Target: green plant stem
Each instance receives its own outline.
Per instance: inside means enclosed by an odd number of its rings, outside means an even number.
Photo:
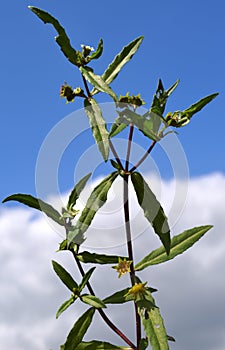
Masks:
[[[128,141],[127,153],[126,158],[125,171],[127,172],[129,167],[129,163],[131,148],[132,141],[134,128],[133,124],[130,124],[130,130],[129,134]]]
[[[128,142],[126,160],[125,170],[126,172],[123,178],[124,188],[123,198],[124,202],[124,214],[125,222],[126,236],[128,255],[130,261],[132,261],[131,265],[130,266],[130,277],[132,286],[136,283],[134,266],[133,249],[132,245],[131,228],[130,223],[129,202],[129,193],[128,189],[129,179],[129,175],[128,170],[129,166],[130,154],[132,141],[134,128],[133,124],[130,124],[130,129],[128,138]],[[141,320],[138,312],[138,308],[135,302],[134,303],[135,310],[136,324],[137,349],[139,349],[139,344],[141,340]]]
[[[83,73],[82,75],[81,73],[83,81],[87,95],[88,95],[88,98],[91,98],[92,97],[90,91],[86,80],[84,76],[83,77]]]
[[[143,156],[129,171],[131,173],[133,172],[141,165],[151,152],[155,145],[156,145],[157,141],[153,141],[148,149]]]
[[[111,329],[121,338],[134,350],[138,350],[134,344],[115,326],[105,313],[101,308],[98,308],[97,310],[101,316],[102,318]],[[79,270],[82,276],[82,278],[85,274],[85,273],[82,266],[80,262],[77,258],[75,253],[72,249],[71,251],[76,262]],[[94,291],[89,282],[86,283],[87,287],[91,295],[95,296],[95,295]]]
[[[126,235],[127,245],[129,260],[133,262],[131,263],[130,268],[130,277],[132,286],[136,283],[135,277],[134,263],[133,256],[133,252],[131,234],[130,220],[129,213],[129,205],[128,190],[128,186],[129,174],[125,174],[123,178],[124,178],[124,213],[125,221]],[[134,303],[135,308],[136,326],[137,345],[137,349],[139,349],[139,345],[141,338],[141,322],[136,303]]]
[[[109,141],[110,148],[118,164],[123,171],[124,169],[124,168],[117,153],[111,140],[110,138]]]

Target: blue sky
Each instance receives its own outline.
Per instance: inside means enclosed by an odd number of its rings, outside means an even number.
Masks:
[[[178,136],[187,159],[190,177],[190,188],[184,212],[176,212],[176,205],[183,204],[187,184],[184,179],[174,182],[171,168],[165,155],[159,147],[152,154],[153,160],[145,163],[144,171],[148,172],[155,168],[163,179],[159,187],[165,190],[163,202],[174,233],[181,233],[185,228],[212,223],[215,227],[207,237],[189,253],[163,267],[153,269],[153,274],[144,275],[159,289],[159,301],[170,333],[179,340],[170,349],[195,350],[224,350],[225,345],[224,330],[225,319],[222,305],[224,305],[225,285],[221,276],[224,272],[225,257],[224,222],[225,171],[224,154],[224,130],[225,124],[224,111],[225,91],[224,80],[225,44],[224,1],[177,1],[114,1],[110,3],[99,1],[76,2],[72,0],[60,1],[40,0],[31,2],[20,0],[12,4],[4,1],[1,5],[1,113],[1,178],[0,195],[1,199],[13,193],[21,192],[36,195],[35,170],[39,153],[45,138],[66,117],[83,106],[81,99],[67,105],[59,96],[60,87],[65,80],[74,87],[82,84],[79,72],[63,55],[54,40],[55,30],[49,25],[45,25],[28,9],[28,5],[39,7],[49,12],[60,20],[76,49],[80,49],[80,43],[96,47],[101,36],[104,41],[104,53],[100,60],[93,65],[97,74],[101,74],[123,46],[142,34],[144,40],[139,50],[113,83],[112,87],[118,95],[128,92],[132,94],[141,93],[149,108],[159,77],[167,88],[179,78],[180,84],[168,102],[167,111],[182,110],[203,97],[218,91],[219,96],[193,118],[189,125],[179,130]],[[1,245],[0,250],[1,309],[0,322],[0,339],[5,348],[23,350],[31,349],[58,348],[74,321],[74,312],[59,320],[55,321],[55,311],[66,298],[65,290],[55,278],[50,265],[51,258],[66,264],[71,269],[70,261],[63,256],[55,256],[55,250],[60,239],[41,215],[37,216],[21,205],[9,203],[0,206]],[[58,176],[60,188],[64,195],[73,185],[75,170],[82,168],[75,175],[87,174],[92,160],[86,151],[94,143],[86,131],[69,145],[62,157]],[[118,201],[114,198],[95,221],[93,231],[102,227],[102,223],[119,226],[119,232],[123,232]],[[101,280],[109,277],[105,269],[96,280],[100,294],[117,280],[113,274],[110,283],[101,290]],[[93,177],[111,171],[109,166],[103,164],[99,156]],[[140,240],[137,244],[137,255],[150,248]],[[132,225],[146,233],[143,221],[137,222],[135,216]],[[115,219],[106,216],[111,204],[115,210]],[[131,335],[130,323],[122,318],[121,323]],[[106,96],[98,94],[97,99],[101,102],[112,101]],[[179,182],[181,192],[176,192],[174,201],[174,187]],[[114,338],[105,330],[108,340],[114,342]],[[144,148],[148,146],[147,140],[140,138]],[[43,182],[48,183],[48,166]],[[76,129],[83,128],[78,117]],[[101,338],[101,329],[99,325],[97,337]],[[21,236],[25,239],[26,244],[21,244]],[[57,204],[57,199],[52,196],[52,202]],[[175,147],[174,156],[179,151]],[[46,239],[43,245],[43,233]],[[99,240],[93,239],[94,245]],[[95,337],[95,329],[91,336]]]
[[[135,94],[140,92],[148,107],[157,84],[158,77],[162,79],[166,88],[178,78],[182,81],[168,103],[168,111],[186,108],[194,102],[211,93],[219,91],[220,95],[199,114],[195,116],[190,124],[179,132],[179,138],[184,148],[188,160],[191,176],[218,171],[225,171],[223,156],[223,141],[224,119],[223,115],[224,99],[224,74],[225,48],[223,41],[225,31],[224,16],[224,1],[188,1],[182,2],[173,0],[169,2],[140,1],[136,3],[116,1],[107,7],[103,1],[85,2],[85,9],[72,1],[61,2],[57,1],[36,1],[32,3],[25,1],[16,2],[13,6],[7,2],[2,3],[1,20],[1,48],[2,85],[1,94],[2,99],[1,107],[2,125],[1,141],[2,145],[1,160],[2,165],[1,178],[1,198],[11,193],[20,192],[35,193],[34,174],[37,155],[44,138],[54,125],[71,112],[82,107],[82,100],[68,106],[59,97],[59,89],[64,80],[74,86],[81,84],[80,75],[76,68],[65,59],[54,40],[55,30],[49,25],[45,25],[26,7],[31,4],[46,10],[58,18],[65,28],[75,48],[79,49],[82,42],[96,47],[100,37],[104,38],[104,53],[101,59],[94,64],[96,73],[101,74],[123,46],[138,36],[144,35],[144,41],[131,62],[124,69],[112,85],[117,94],[124,94],[128,91]],[[68,159],[62,189],[70,188],[73,184],[71,161]],[[99,96],[99,101],[109,101],[106,96]]]

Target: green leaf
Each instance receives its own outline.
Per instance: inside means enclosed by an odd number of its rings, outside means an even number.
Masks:
[[[67,241],[66,239],[62,241],[59,245],[59,250],[58,248],[57,252],[65,250],[68,250]]]
[[[159,309],[155,307],[150,310],[151,311],[147,310],[146,311],[143,315],[143,310],[139,308],[139,313],[141,317],[143,326],[147,337],[150,342],[151,346],[153,350],[169,350],[169,348],[167,336],[166,331],[163,320],[160,313]]]
[[[57,320],[59,316],[75,302],[76,298],[74,295],[73,296],[62,304],[58,310],[56,314],[56,315]]]
[[[176,127],[182,127],[188,124],[193,115],[197,113],[206,105],[214,99],[218,94],[219,93],[214,93],[200,100],[183,111],[175,111],[174,113],[170,112],[167,114],[166,119],[168,125]]]
[[[86,285],[95,269],[95,267],[93,267],[89,270],[88,270],[87,274],[86,272],[82,279],[82,281],[79,286],[79,288],[78,286],[80,293]]]
[[[123,123],[126,124],[125,120],[126,121],[130,123],[132,123],[146,136],[152,140],[156,141],[160,140],[160,137],[156,134],[153,131],[153,124],[151,120],[145,116],[147,116],[146,114],[143,116],[138,114],[127,108],[126,108],[121,112],[119,112],[121,118]]]
[[[129,122],[120,116],[118,116],[115,120],[111,127],[110,132],[109,134],[110,138],[115,136],[124,130],[129,124]]]
[[[179,78],[171,87],[166,90],[166,93],[168,97],[170,96],[177,87],[180,82]]]
[[[114,256],[101,254],[91,253],[87,251],[85,251],[76,255],[76,258],[82,262],[85,263],[105,264],[117,264],[118,262],[119,256]],[[121,257],[119,258],[123,259],[126,257]]]
[[[128,293],[130,289],[131,288],[126,288],[113,294],[109,296],[103,300],[105,304],[121,304],[126,302],[131,301],[133,300],[133,296],[126,293]]]
[[[107,199],[108,192],[117,176],[118,176],[118,172],[114,172],[107,176],[99,185],[95,187],[87,201],[85,208],[84,208],[78,221],[73,230],[69,231],[68,238],[68,245],[73,241],[78,244],[81,244],[85,239],[84,234],[90,225],[94,217],[97,212],[105,203]]]
[[[162,116],[164,112],[166,104],[168,98],[178,85],[179,84],[179,80],[178,80],[167,90],[165,90],[161,79],[159,79],[159,80],[156,92],[153,98],[153,101],[151,106],[150,111],[160,116]]]
[[[137,172],[131,173],[131,178],[137,197],[139,204],[143,210],[146,218],[152,226],[155,232],[159,237],[162,243],[165,248],[167,255],[170,251],[170,231],[167,219],[163,209],[141,174]]]
[[[91,175],[91,173],[90,173],[85,176],[76,184],[69,197],[68,204],[67,203],[67,208],[68,210],[73,208],[76,203],[77,199],[78,199],[80,194],[84,188],[87,182]]]
[[[148,340],[144,338],[142,338],[139,345],[139,350],[145,350],[148,346]]]
[[[94,52],[88,57],[91,61],[93,59],[97,59],[102,55],[103,51],[103,42],[102,38],[101,38],[98,44],[98,46],[95,52]]]
[[[159,79],[159,80],[156,92],[153,98],[153,101],[150,110],[146,113],[146,117],[148,117],[152,124],[152,128],[151,128],[154,134],[157,134],[160,128],[162,122],[164,122],[165,123],[163,118],[163,114],[166,106],[167,100],[170,95],[175,89],[179,83],[178,79],[168,90],[165,90],[161,79]]]
[[[111,165],[116,169],[120,171],[121,170],[122,170],[120,166],[117,162],[112,159],[110,159]]]
[[[141,318],[142,322],[147,338],[150,342],[152,349],[157,350],[169,350],[167,335],[162,316],[161,317],[159,308],[155,306],[155,302],[149,290],[146,300],[139,300],[138,305],[138,312]],[[148,301],[147,307],[145,307],[145,302]]]
[[[191,115],[191,116],[196,113],[200,111],[203,107],[213,100],[217,95],[218,97],[218,93],[213,93],[215,94],[212,94],[203,98],[194,104],[192,105],[183,112],[185,112]]]
[[[64,345],[64,350],[72,350],[77,349],[77,347],[81,342],[84,336],[92,321],[93,316],[95,311],[95,308],[90,308],[76,321],[73,327],[68,336],[65,344]]]
[[[52,261],[53,268],[56,273],[61,280],[72,292],[79,287],[78,286],[78,285],[71,276],[60,264],[55,261]]]
[[[173,336],[167,335],[167,337],[168,341],[175,342],[176,342],[175,338]]]
[[[85,99],[84,101],[84,105],[85,109],[92,131],[94,138],[102,155],[104,160],[106,161],[108,160],[109,152],[109,134],[106,128],[106,123],[102,115],[102,111],[97,103],[94,99]]]
[[[107,342],[94,340],[93,341],[85,342],[81,342],[76,348],[76,350],[115,350],[119,349],[128,350],[132,349],[130,347],[120,346],[113,345]]]
[[[30,195],[24,194],[14,194],[1,201],[4,203],[10,201],[16,201],[24,204],[28,206],[41,211],[56,222],[61,225],[64,226],[64,222],[61,218],[61,214],[55,209],[52,206],[38,198],[36,198]]]
[[[122,51],[115,57],[113,61],[108,67],[104,73],[103,72],[102,79],[108,84],[110,84],[117,76],[120,71],[127,62],[131,59],[138,49],[143,39],[143,36],[137,38],[130,43],[122,49]],[[91,93],[93,95],[99,92],[98,89],[94,88]]]
[[[84,303],[88,304],[93,307],[98,308],[106,308],[106,306],[104,302],[95,296],[91,295],[82,295],[80,298]]]
[[[187,230],[180,234],[173,237],[171,241],[170,255],[166,254],[163,246],[153,251],[142,259],[142,260],[135,265],[135,270],[142,270],[150,265],[154,265],[162,263],[168,261],[172,259],[178,255],[183,253],[184,251],[188,249],[195,243],[208,231],[213,227],[209,225],[207,226],[203,226],[197,227]]]
[[[94,87],[100,91],[105,93],[112,97],[115,102],[119,101],[117,96],[110,87],[102,78],[101,76],[97,75],[91,71],[88,67],[80,67],[80,70],[82,74],[88,82],[92,84]]]
[[[103,300],[105,304],[119,304],[134,300],[133,296],[130,294],[127,293],[130,291],[130,288],[126,288],[113,294],[107,297]],[[152,293],[157,291],[155,288],[147,287],[146,286],[146,290]]]
[[[60,24],[57,19],[56,20],[53,16],[46,12],[38,8],[32,6],[28,6],[29,9],[34,13],[45,23],[52,24],[53,26],[56,30],[58,34],[58,35],[55,39],[64,54],[69,61],[73,64],[77,66],[81,65],[80,57],[75,49],[71,46],[70,41],[64,29]]]

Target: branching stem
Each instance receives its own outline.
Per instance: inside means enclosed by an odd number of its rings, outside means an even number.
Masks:
[[[143,156],[129,171],[129,172],[133,172],[141,165],[151,152],[155,145],[156,145],[157,141],[153,141],[148,149]]]
[[[134,344],[116,327],[101,308],[98,308],[97,310],[101,316],[102,318],[110,328],[134,350],[138,350]],[[80,262],[77,258],[75,253],[72,249],[71,251],[76,262],[79,270],[82,276],[82,278],[85,274],[85,273],[82,266]],[[94,290],[89,282],[86,283],[87,287],[91,295],[95,296]]]

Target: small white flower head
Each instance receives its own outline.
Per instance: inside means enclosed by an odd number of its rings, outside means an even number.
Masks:
[[[82,44],[81,45],[82,49],[85,49],[90,51],[91,52],[95,51],[94,50],[94,48],[90,46]]]
[[[81,43],[83,57],[86,58],[90,53],[90,52],[94,51],[94,48],[90,46],[82,44]]]

